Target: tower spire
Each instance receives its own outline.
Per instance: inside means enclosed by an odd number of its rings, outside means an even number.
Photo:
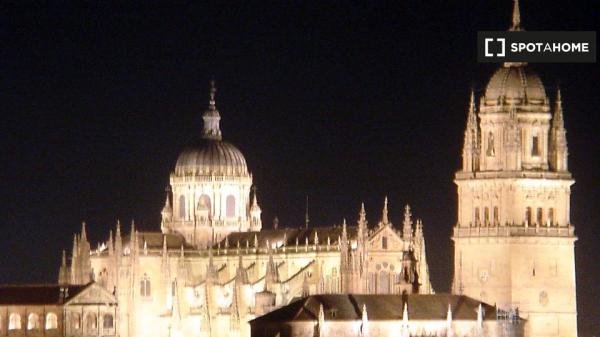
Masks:
[[[68,271],[66,253],[64,249],[62,252],[62,256],[61,265],[59,269],[58,283],[62,285],[63,284],[68,284],[69,282],[69,278]]]
[[[552,126],[550,132],[550,164],[552,169],[556,171],[568,171],[568,148],[566,136],[566,131],[564,125],[564,118],[562,104],[561,92],[560,88],[557,88],[556,103],[552,120]]]
[[[556,103],[553,121],[553,127],[556,128],[564,128],[564,121],[562,103],[561,91],[560,87],[557,87],[556,99]]]
[[[203,114],[204,127],[203,129],[202,138],[212,140],[221,140],[222,136],[221,131],[219,125],[220,120],[220,116],[219,112],[216,107],[216,99],[215,101],[216,90],[215,81],[211,79],[210,86],[211,84],[210,95],[209,106],[207,110]]]
[[[474,171],[478,169],[479,139],[479,131],[477,122],[477,118],[475,102],[475,95],[472,87],[470,95],[470,99],[467,118],[467,122],[464,136],[463,153],[462,151],[463,161],[463,171]]]
[[[475,111],[475,99],[474,90],[472,87],[470,93],[469,110],[468,115],[467,128],[470,128],[477,127],[477,121]]]
[[[382,217],[381,221],[380,226],[389,224],[388,211],[388,197],[386,196],[384,200],[384,204],[382,212]]]
[[[509,30],[512,31],[522,31],[521,24],[520,9],[519,4],[519,0],[514,0],[513,6],[512,17],[512,24]]]
[[[410,206],[407,204],[405,207],[403,225],[403,238],[406,242],[410,242],[411,239],[412,241],[412,235],[413,231],[412,226],[413,223],[411,217],[412,215],[410,210]]]

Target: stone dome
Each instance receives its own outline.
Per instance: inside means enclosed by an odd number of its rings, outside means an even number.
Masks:
[[[542,82],[539,76],[528,66],[524,64],[518,64],[516,65],[505,65],[496,71],[489,81],[485,91],[485,101],[486,105],[495,105],[504,102],[520,104],[524,103],[533,104],[544,104],[547,100],[546,93]]]
[[[245,158],[239,149],[227,142],[214,139],[203,139],[195,145],[187,148],[179,155],[175,166],[174,173],[177,176],[198,176],[205,175],[228,176],[248,176],[249,174]]]

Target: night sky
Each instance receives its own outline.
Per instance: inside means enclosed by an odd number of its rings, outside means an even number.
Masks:
[[[450,231],[456,220],[456,189],[452,178],[459,165],[470,87],[480,95],[497,65],[476,63],[476,31],[507,29],[513,2],[505,1],[396,1],[343,5],[330,3],[292,4],[227,1],[224,7],[163,6],[126,7],[108,2],[85,8],[2,5],[0,9],[0,101],[1,121],[0,283],[56,282],[61,249],[70,249],[74,232],[86,221],[93,246],[104,238],[119,218],[128,227],[132,218],[142,230],[157,230],[168,178],[180,150],[201,133],[201,115],[208,105],[209,80],[215,77],[223,136],[243,152],[253,174],[266,228],[277,214],[281,226],[296,227],[304,222],[305,196],[309,196],[311,225],[339,224],[344,217],[354,224],[361,201],[365,202],[368,218],[372,224],[379,220],[384,196],[389,195],[391,221],[400,226],[404,204],[411,204],[415,216],[423,219],[433,285],[439,293],[449,290],[452,271]],[[577,183],[572,188],[572,219],[579,237],[576,249],[580,336],[600,332],[597,303],[593,299],[600,291],[600,274],[596,257],[600,248],[600,132],[600,80],[598,64],[533,64],[553,99],[557,83],[562,87],[571,169]],[[522,23],[527,30],[597,30],[600,13],[591,1],[532,1],[521,2]]]

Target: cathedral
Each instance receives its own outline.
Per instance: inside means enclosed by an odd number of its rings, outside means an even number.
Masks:
[[[123,336],[215,336],[218,331],[228,331],[235,336],[250,337],[250,327],[247,322],[274,309],[288,304],[292,299],[313,294],[432,294],[421,220],[413,220],[410,207],[405,206],[402,226],[394,226],[388,218],[388,200],[384,199],[379,222],[373,226],[368,225],[364,204],[357,208],[357,219],[348,225],[345,220],[331,226],[291,228],[279,228],[276,220],[272,229],[262,229],[261,212],[256,193],[251,193],[252,175],[241,152],[233,145],[223,140],[219,123],[221,118],[215,102],[216,88],[212,82],[208,109],[203,114],[204,125],[199,141],[181,152],[170,176],[171,193],[167,195],[163,209],[160,230],[152,232],[138,231],[133,223],[126,235],[119,222],[97,249],[92,249],[87,238],[85,224],[74,238],[70,266],[65,255],[59,274],[59,284],[86,284],[93,281],[114,294],[119,304],[118,335]]]
[[[340,314],[364,325],[337,325],[336,333],[353,332],[356,326],[364,326],[368,311],[365,302],[375,307],[400,303],[372,318],[375,325],[390,319],[405,319],[402,335],[451,335],[452,313],[483,327],[483,320],[495,320],[491,312],[511,313],[524,321],[524,336],[577,337],[576,296],[574,244],[577,239],[570,221],[570,186],[575,183],[568,169],[566,134],[560,92],[558,89],[552,103],[539,76],[526,63],[505,63],[492,76],[480,98],[471,92],[462,152],[462,166],[454,176],[458,194],[457,218],[451,239],[455,244],[451,294],[435,294],[430,282],[422,220],[414,219],[409,205],[404,208],[403,223],[394,226],[388,218],[388,201],[385,197],[376,223],[368,223],[364,205],[357,205],[357,216],[347,222],[344,218],[337,225],[308,227],[308,221],[297,228],[280,228],[276,220],[271,229],[264,229],[252,175],[243,154],[232,144],[225,141],[220,127],[221,114],[216,105],[216,88],[212,82],[208,107],[203,114],[203,129],[198,131],[198,140],[181,152],[170,175],[170,187],[155,231],[139,231],[133,222],[125,228],[118,221],[103,241],[93,248],[87,237],[85,223],[74,237],[70,260],[64,252],[59,274],[59,285],[86,285],[93,281],[108,294],[113,294],[119,309],[115,313],[114,336],[216,336],[223,331],[234,337],[250,337],[255,328],[247,322],[264,322],[272,325],[272,335],[288,336],[278,330],[281,319],[297,320],[299,316],[289,314],[293,305],[321,327],[328,319],[335,319],[336,306],[352,308],[352,315],[340,309]],[[428,315],[444,315],[430,326],[439,326],[441,330],[413,330],[409,325],[409,314],[428,319]],[[515,0],[510,31],[521,31],[519,7]],[[313,334],[311,322],[297,336],[326,336],[322,329]],[[468,328],[460,336],[498,335]],[[374,336],[401,335],[393,329],[379,330]],[[65,326],[81,317],[65,317]],[[331,317],[325,318],[324,303]],[[367,336],[363,329],[355,333]]]

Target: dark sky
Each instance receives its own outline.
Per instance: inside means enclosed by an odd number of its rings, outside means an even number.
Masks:
[[[0,9],[0,107],[2,114],[0,185],[1,194],[0,283],[55,281],[61,250],[70,248],[73,234],[85,219],[92,241],[103,240],[118,218],[127,223],[133,218],[142,229],[157,230],[169,173],[182,147],[201,132],[201,115],[208,103],[208,81],[214,76],[218,85],[217,101],[224,138],[241,148],[254,175],[266,226],[278,214],[282,227],[302,224],[306,198],[309,194],[312,225],[339,223],[344,217],[354,223],[360,203],[364,199],[371,224],[378,220],[384,195],[389,195],[392,221],[401,224],[403,204],[410,203],[416,216],[423,218],[433,285],[439,292],[448,291],[452,272],[450,231],[456,220],[456,190],[452,180],[459,162],[470,87],[480,94],[497,65],[476,63],[475,40],[477,30],[505,30],[509,25],[512,2],[506,1],[381,1],[350,5],[325,2],[275,4],[227,1],[224,7],[165,6],[123,7],[107,1],[85,8],[2,5]],[[562,87],[570,154],[570,167],[577,182],[572,191],[572,218],[579,236],[576,247],[580,331],[586,336],[600,332],[594,295],[600,292],[600,272],[595,258],[600,247],[600,196],[599,69],[597,64],[538,64],[534,66],[553,98],[557,83]],[[592,1],[530,1],[521,3],[523,24],[527,30],[596,30],[600,15]]]

